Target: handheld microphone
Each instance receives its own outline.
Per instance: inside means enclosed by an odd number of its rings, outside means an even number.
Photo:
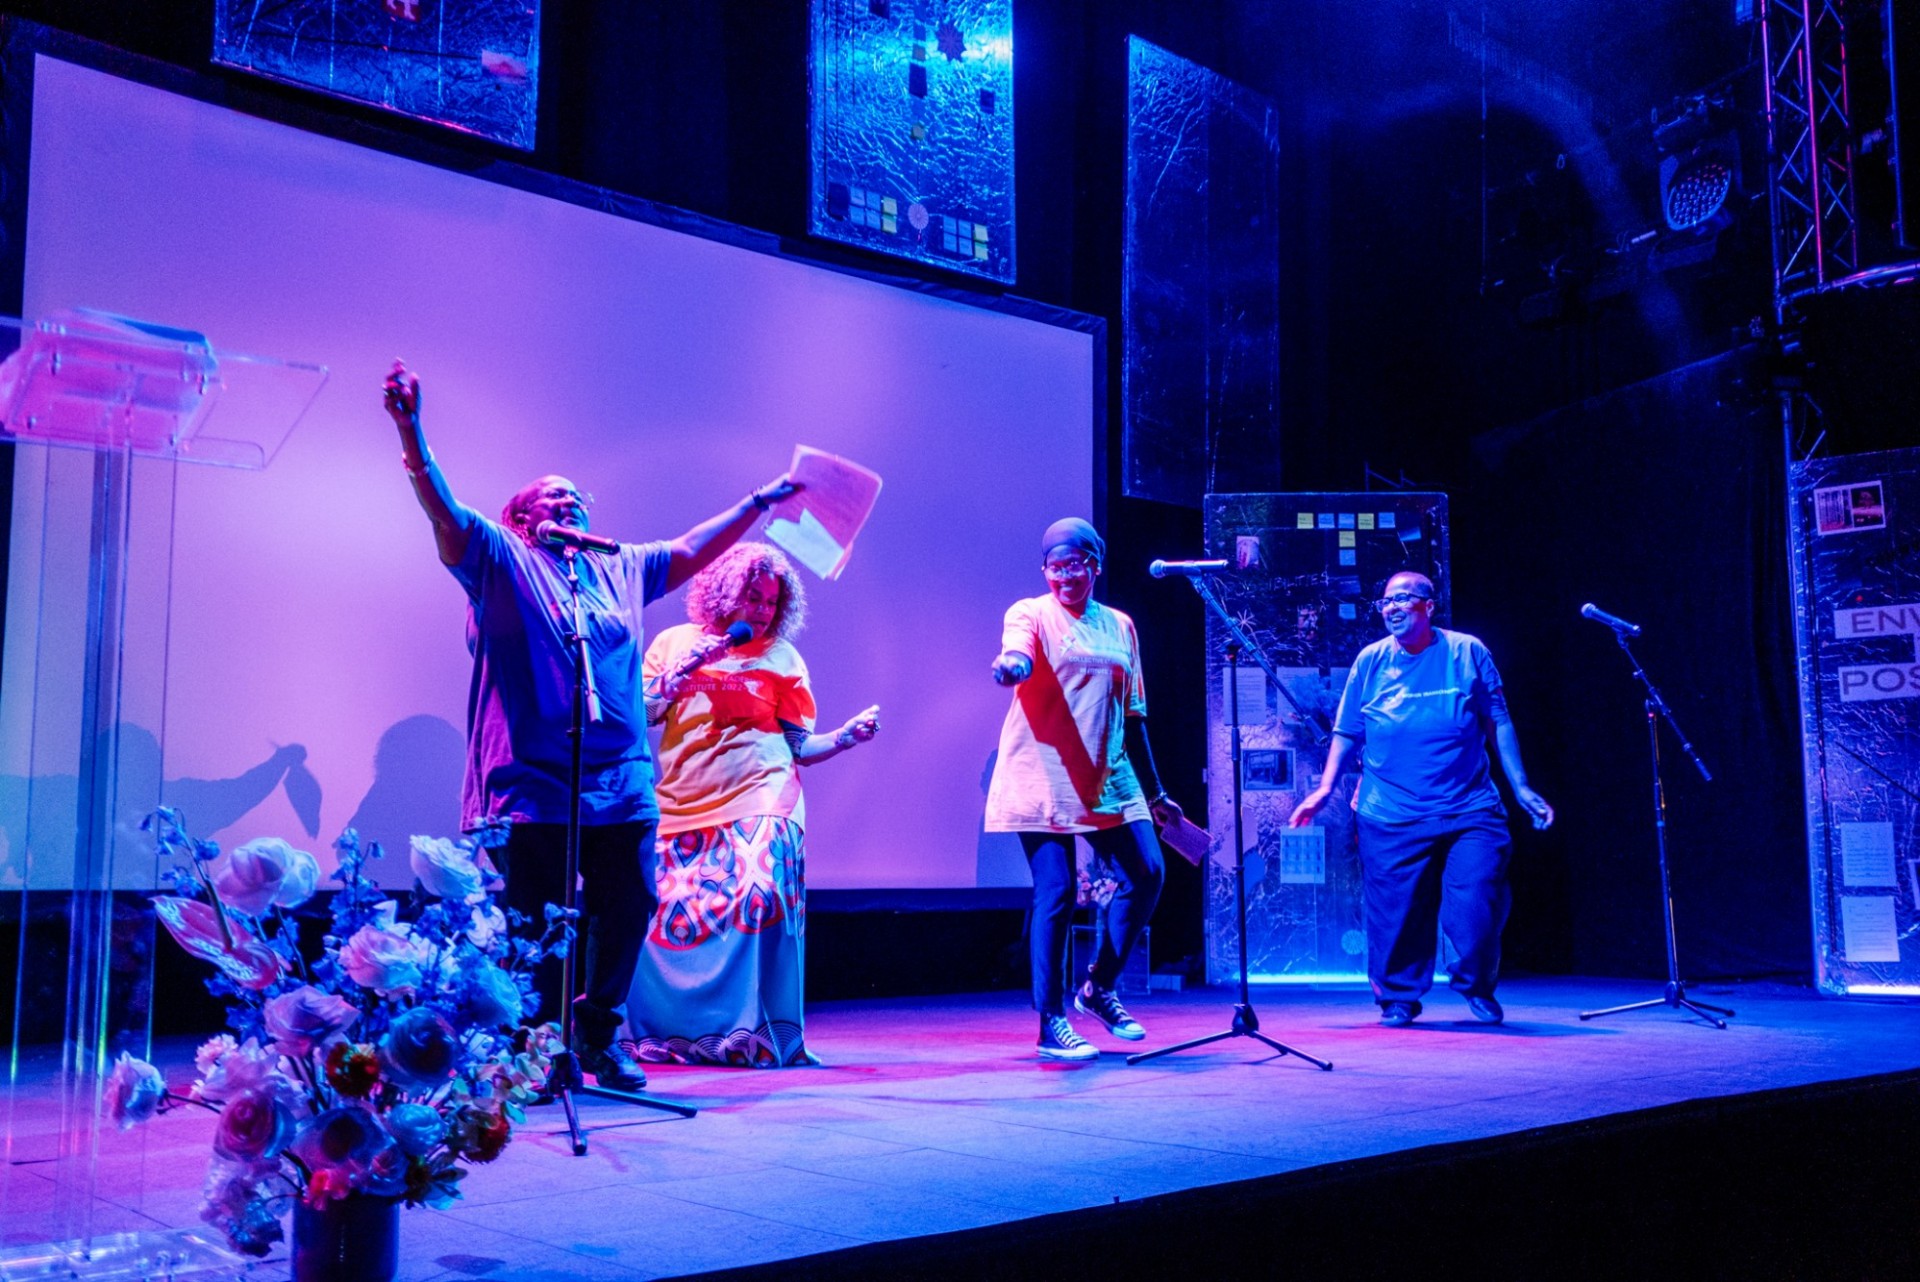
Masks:
[[[1642,632],[1643,628],[1600,609],[1592,603],[1586,603],[1580,607],[1579,613],[1584,617],[1603,624],[1613,629],[1618,634],[1628,637],[1638,637]]]
[[[753,638],[753,627],[742,620],[735,620],[727,629],[724,635],[724,645],[711,648],[697,645],[671,676],[674,681],[683,679],[702,666],[716,654],[747,643]]]
[[[1155,560],[1148,567],[1149,574],[1154,578],[1177,577],[1190,578],[1227,571],[1231,565],[1226,559],[1177,561]]]
[[[570,547],[608,554],[616,554],[621,546],[616,540],[547,520],[539,523],[533,531],[536,541],[553,547]]]

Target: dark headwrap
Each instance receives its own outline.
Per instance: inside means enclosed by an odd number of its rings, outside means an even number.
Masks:
[[[1042,556],[1043,560],[1055,550],[1062,547],[1074,548],[1097,560],[1104,561],[1105,555],[1104,542],[1090,523],[1078,518],[1065,518],[1055,522],[1047,528],[1042,540]]]

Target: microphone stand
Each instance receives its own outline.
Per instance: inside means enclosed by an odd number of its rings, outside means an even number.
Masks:
[[[565,847],[565,905],[571,922],[579,923],[578,910],[584,737],[586,725],[601,720],[601,710],[586,643],[580,581],[576,563],[577,548],[567,546],[560,550],[570,597],[569,625],[563,638],[574,664],[575,676],[570,719],[569,806]],[[577,1055],[572,1048],[575,1030],[573,988],[574,964],[585,948],[576,928],[576,938],[561,966],[561,1050],[554,1055],[547,1087],[563,1106],[574,1156],[585,1156],[588,1145],[578,1117],[575,1094],[586,1094],[670,1112],[685,1118],[696,1116],[698,1109],[637,1093],[586,1085]]]
[[[1663,909],[1668,981],[1661,997],[1598,1010],[1580,1012],[1581,1021],[1617,1013],[1660,1006],[1688,1010],[1719,1029],[1728,1028],[1725,1017],[1734,1017],[1735,1011],[1690,1000],[1679,973],[1666,836],[1666,806],[1660,760],[1659,726],[1662,719],[1671,728],[1681,747],[1706,782],[1713,777],[1684,734],[1658,690],[1632,651],[1627,631],[1615,629],[1616,640],[1633,668],[1633,675],[1644,687],[1652,772],[1654,817]]]
[[[1156,1050],[1128,1055],[1126,1062],[1131,1065],[1230,1038],[1251,1037],[1282,1055],[1295,1055],[1329,1072],[1333,1064],[1282,1043],[1261,1032],[1259,1020],[1250,999],[1243,819],[1242,749],[1237,672],[1228,685],[1233,801],[1233,823],[1239,967],[1239,996],[1229,1029]],[[1226,648],[1229,669],[1237,669],[1239,656],[1244,646],[1269,678],[1279,684],[1270,662],[1227,612],[1206,580],[1197,577],[1188,579],[1201,598],[1226,625],[1230,636]],[[1302,714],[1307,725],[1318,732],[1318,724]]]

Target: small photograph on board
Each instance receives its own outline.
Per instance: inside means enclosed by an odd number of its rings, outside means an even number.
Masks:
[[[1875,481],[1817,488],[1813,492],[1817,533],[1825,535],[1884,528],[1887,522],[1882,481]]]
[[[1246,790],[1261,791],[1283,791],[1292,788],[1292,754],[1290,750],[1254,749],[1243,753],[1243,784]]]

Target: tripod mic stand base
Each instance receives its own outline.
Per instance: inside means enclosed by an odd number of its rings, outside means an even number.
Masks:
[[[585,1085],[577,1054],[567,1049],[554,1053],[548,1079],[543,1091],[561,1104],[565,1114],[572,1152],[576,1156],[585,1156],[588,1149],[586,1134],[580,1123],[575,1096],[589,1095],[671,1112],[683,1118],[692,1118],[698,1113],[698,1108],[678,1104],[637,1093]]]
[[[577,1093],[600,1098],[614,1100],[669,1112],[683,1118],[692,1118],[699,1112],[697,1107],[678,1104],[641,1093],[623,1091],[596,1086],[580,1086]]]
[[[1290,1055],[1301,1058],[1325,1071],[1332,1071],[1333,1065],[1330,1061],[1322,1060],[1271,1038],[1259,1031],[1259,1022],[1257,1014],[1249,1003],[1235,1004],[1231,1029],[1156,1050],[1128,1055],[1126,1062],[1131,1065],[1231,1038],[1251,1037],[1282,1055]]]
[[[1676,980],[1668,982],[1662,997],[1598,1010],[1580,1012],[1579,1018],[1583,1021],[1614,1014],[1660,1006],[1686,1010],[1715,1027],[1723,1030],[1728,1027],[1725,1017],[1732,1018],[1735,1014],[1734,1010],[1693,1001],[1688,998],[1684,984]]]

